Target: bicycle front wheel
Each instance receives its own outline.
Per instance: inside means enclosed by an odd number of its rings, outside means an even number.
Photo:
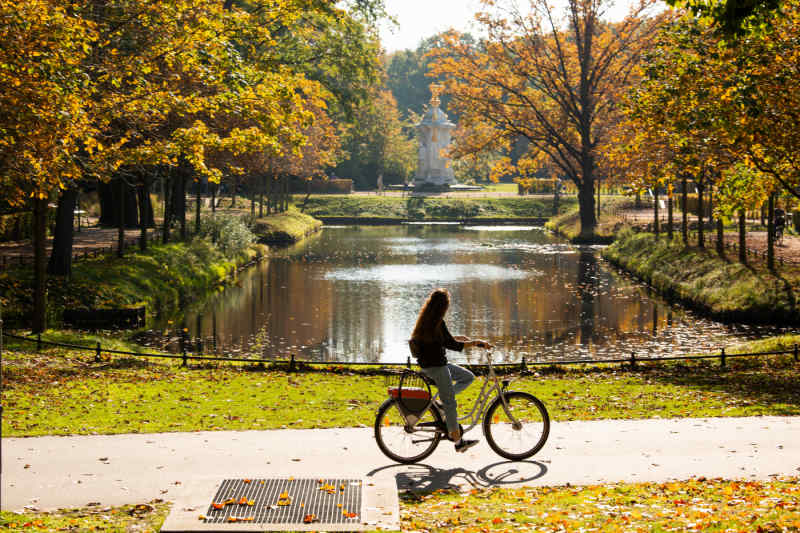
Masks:
[[[417,462],[426,458],[436,449],[442,436],[439,428],[443,427],[443,422],[438,412],[430,406],[420,415],[420,419],[413,427],[409,427],[395,400],[391,399],[384,402],[380,407],[377,414],[374,427],[374,434],[380,450],[389,458],[400,463],[408,464]]]
[[[498,455],[511,460],[521,460],[529,458],[540,450],[544,446],[549,434],[550,423],[549,416],[545,407],[541,401],[529,393],[513,391],[504,393],[508,411],[504,406],[500,397],[496,398],[489,407],[483,419],[483,430],[489,445]]]

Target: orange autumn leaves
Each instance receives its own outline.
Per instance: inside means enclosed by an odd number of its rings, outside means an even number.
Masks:
[[[232,506],[240,510],[256,507],[257,508],[262,505],[271,510],[276,510],[282,508],[287,508],[295,504],[294,498],[292,494],[292,483],[295,477],[288,477],[289,488],[280,492],[275,502],[256,505],[256,500],[252,499],[245,495],[230,497],[220,502],[211,502],[212,511],[223,511],[227,506]],[[317,489],[329,495],[337,495],[344,496],[347,488],[347,483],[341,483],[337,486],[321,478],[317,480],[318,485]],[[254,522],[254,516],[239,516],[232,514],[223,519],[228,522]],[[357,519],[359,514],[345,508],[341,502],[337,506],[343,517],[350,519]],[[303,517],[303,523],[318,522],[317,514],[308,511]],[[203,521],[213,517],[201,514],[198,518]],[[252,483],[253,479],[243,479],[243,484],[248,485]],[[299,502],[299,508],[305,508],[305,502]],[[265,480],[258,480],[258,484],[265,485]],[[214,513],[216,518],[220,517]]]

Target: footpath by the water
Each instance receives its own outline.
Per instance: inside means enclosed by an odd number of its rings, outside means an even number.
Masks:
[[[484,440],[465,454],[456,454],[450,442],[442,442],[436,452],[421,464],[405,466],[394,463],[379,453],[370,428],[181,433],[64,437],[8,438],[2,440],[2,506],[4,510],[73,508],[89,504],[114,505],[145,502],[158,498],[172,502],[202,480],[230,478],[307,477],[370,477],[395,481],[399,489],[427,490],[451,487],[467,488],[548,485],[580,485],[619,482],[657,482],[695,477],[738,479],[767,479],[773,476],[800,476],[800,417],[750,417],[738,418],[615,420],[553,423],[548,443],[536,456],[525,462],[510,462],[494,454]],[[481,437],[479,428],[467,435]]]

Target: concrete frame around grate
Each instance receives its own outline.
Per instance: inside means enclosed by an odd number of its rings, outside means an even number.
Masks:
[[[376,530],[399,531],[399,506],[396,483],[391,479],[378,480],[370,478],[359,478],[362,486],[360,520],[340,523],[258,523],[244,522],[222,523],[208,523],[199,516],[205,516],[210,505],[225,480],[217,478],[199,478],[186,482],[182,493],[173,504],[172,509],[160,531],[164,533],[219,532],[313,531],[371,531]],[[254,476],[249,479],[262,479],[268,476]],[[286,480],[286,477],[268,479]]]

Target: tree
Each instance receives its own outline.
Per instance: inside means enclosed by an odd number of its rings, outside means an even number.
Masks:
[[[659,18],[646,18],[649,3],[639,3],[624,21],[612,25],[601,20],[608,5],[605,1],[569,0],[562,21],[545,0],[528,0],[528,9],[523,11],[515,4],[501,12],[478,14],[477,18],[488,37],[480,48],[460,42],[456,33],[447,34],[444,47],[434,50],[433,75],[444,77],[454,105],[461,114],[461,125],[472,134],[462,138],[452,153],[457,156],[489,148],[507,148],[518,135],[529,139],[529,152],[518,162],[517,167],[538,168],[549,165],[574,182],[578,190],[581,226],[579,240],[593,240],[596,224],[594,188],[600,155],[598,150],[619,114],[618,101],[634,75],[639,56],[648,47]]]
[[[33,246],[34,250],[34,307],[32,327],[34,332],[41,332],[46,328],[45,258],[46,220],[48,201],[56,191],[71,186],[71,182],[80,176],[82,169],[75,155],[82,146],[90,146],[97,141],[85,106],[90,99],[90,89],[81,67],[96,36],[94,27],[83,23],[67,5],[60,5],[44,0],[33,0],[20,3],[0,0],[0,85],[3,89],[0,93],[0,191],[11,206],[32,205],[34,216]]]
[[[385,183],[401,183],[410,178],[416,165],[417,149],[409,123],[402,121],[393,96],[389,91],[376,89],[367,101],[355,111],[354,119],[343,134],[343,147],[347,157],[334,169],[337,175],[353,179],[359,188],[375,188],[378,175],[383,175]]]

